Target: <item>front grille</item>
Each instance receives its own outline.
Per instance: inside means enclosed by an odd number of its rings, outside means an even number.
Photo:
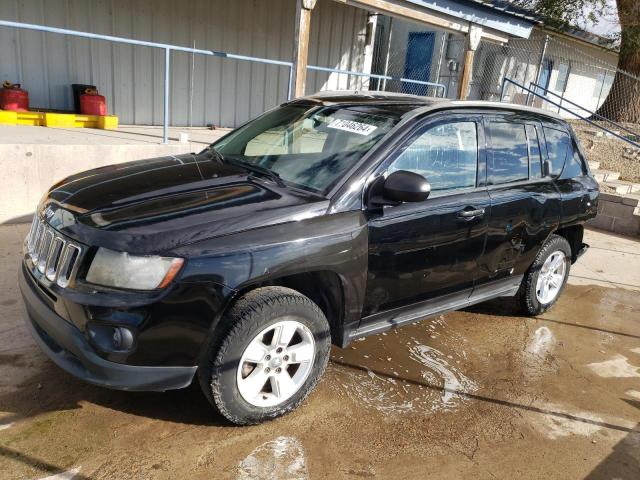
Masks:
[[[38,215],[34,215],[34,219],[25,242],[26,248],[26,253],[32,262],[34,270],[36,270],[48,280],[65,289],[73,279],[77,271],[83,249],[80,245],[68,240],[43,221]]]

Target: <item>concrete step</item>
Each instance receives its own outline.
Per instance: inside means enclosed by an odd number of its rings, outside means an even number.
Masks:
[[[624,195],[633,193],[640,192],[640,184],[625,181],[617,180],[613,180],[609,181],[600,182],[604,185],[614,190],[618,194]]]
[[[591,171],[594,177],[598,182],[602,182],[616,180],[620,179],[620,172],[613,171],[601,169],[596,169]]]
[[[588,161],[589,167],[592,171],[597,170],[599,169],[600,165],[601,162],[595,161]]]

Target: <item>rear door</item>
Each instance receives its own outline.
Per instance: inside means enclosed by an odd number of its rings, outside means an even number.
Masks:
[[[487,187],[491,202],[491,215],[489,219],[486,249],[480,264],[479,284],[525,273],[549,233],[557,227],[560,216],[560,196],[550,177],[543,177],[542,165],[544,145],[541,126],[535,118],[520,114],[488,115],[484,119],[487,141]]]
[[[484,248],[489,212],[489,197],[483,184],[484,174],[484,161],[482,148],[478,153],[478,144],[483,145],[481,117],[465,115],[444,115],[438,119],[433,119],[418,127],[408,140],[381,166],[379,172],[391,173],[398,170],[407,170],[423,175],[431,183],[432,193],[426,201],[385,207],[380,211],[369,211],[369,240],[368,277],[363,317],[384,311],[471,288],[478,273],[478,260]]]

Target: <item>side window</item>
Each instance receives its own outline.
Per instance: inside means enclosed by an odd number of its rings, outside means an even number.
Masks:
[[[408,145],[393,162],[388,170],[389,174],[398,170],[408,170],[424,176],[430,182],[432,191],[437,191],[475,187],[476,183],[477,161],[478,150],[477,145],[477,131],[475,122],[463,121],[441,124],[430,127]]]
[[[491,142],[490,153],[488,157],[487,174],[488,184],[494,185],[529,179],[529,149],[524,124],[500,122],[489,122],[488,126]]]
[[[572,142],[569,147],[564,169],[562,172],[561,178],[566,178],[566,179],[578,177],[582,176],[586,173],[583,161],[580,154],[578,150]]]
[[[526,130],[529,148],[530,168],[530,179],[537,179],[542,178],[542,166],[540,145],[536,127],[532,125],[526,125]]]
[[[572,146],[572,142],[569,134],[563,131],[548,127],[544,127],[544,131],[549,159],[551,166],[550,172],[553,177],[559,176],[563,169],[565,161],[569,150]]]

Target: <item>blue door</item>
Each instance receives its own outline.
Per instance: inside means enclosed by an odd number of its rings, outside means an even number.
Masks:
[[[548,89],[549,87],[551,75],[553,68],[553,61],[547,58],[545,58],[542,65],[539,78],[538,85],[544,89]],[[539,89],[539,93],[543,95],[547,93],[543,90]]]
[[[426,81],[430,81],[431,66],[434,47],[435,36],[435,32],[410,32],[407,46],[404,73],[404,78],[413,80]],[[420,95],[427,95],[428,86],[405,82],[402,82],[402,92]]]

